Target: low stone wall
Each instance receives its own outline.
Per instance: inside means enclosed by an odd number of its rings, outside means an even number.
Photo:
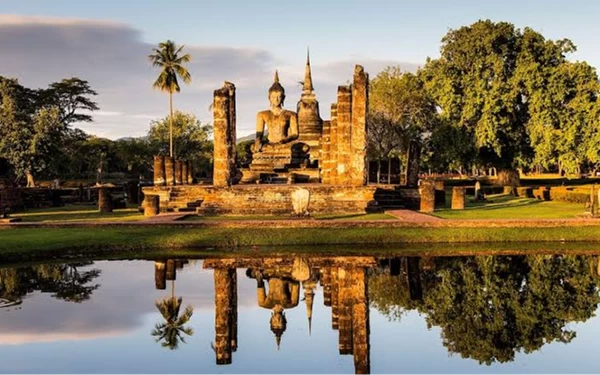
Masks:
[[[298,184],[296,185],[239,185],[228,187],[200,186],[157,186],[143,188],[144,194],[156,195],[160,197],[161,209],[172,210],[178,210],[185,209],[196,203],[201,202],[197,210],[198,214],[215,215],[223,214],[234,215],[291,215],[293,211],[291,194],[298,189],[307,189],[310,193],[310,198],[308,211],[312,214],[363,213],[378,209],[374,200],[375,187],[367,186],[363,187],[320,185],[314,184]]]

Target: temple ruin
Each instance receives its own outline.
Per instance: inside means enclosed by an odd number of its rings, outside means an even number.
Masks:
[[[296,106],[297,112],[284,109],[285,91],[279,80],[279,75],[276,71],[273,82],[267,93],[271,108],[258,112],[256,122],[256,137],[251,149],[251,158],[243,163],[237,163],[236,148],[236,86],[226,81],[223,87],[214,91],[213,109],[214,133],[214,168],[212,185],[189,185],[190,181],[182,176],[191,174],[193,168],[185,163],[166,157],[158,157],[155,161],[155,185],[144,189],[145,195],[159,195],[161,212],[170,211],[194,210],[199,214],[292,214],[292,194],[300,188],[308,190],[310,213],[363,213],[374,208],[375,187],[367,186],[367,125],[369,77],[362,66],[356,64],[351,85],[338,86],[336,103],[331,104],[331,120],[322,120],[313,83],[309,55],[307,57],[302,92]]]

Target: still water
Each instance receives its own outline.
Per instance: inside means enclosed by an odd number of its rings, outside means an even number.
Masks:
[[[193,260],[171,259],[120,261],[94,261],[64,264],[42,264],[0,269],[0,372],[14,373],[430,373],[434,372],[455,373],[577,373],[598,371],[597,348],[600,338],[600,322],[596,316],[599,299],[598,255],[537,255],[499,256],[395,257],[260,257]]]

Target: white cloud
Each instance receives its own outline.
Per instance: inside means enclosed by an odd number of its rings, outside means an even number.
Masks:
[[[98,93],[97,101],[102,111],[94,113],[94,122],[79,125],[83,130],[103,137],[114,138],[145,135],[151,120],[165,116],[168,112],[168,95],[152,90],[152,84],[159,72],[149,64],[148,56],[155,46],[142,41],[140,31],[118,22],[11,15],[0,15],[0,73],[5,76],[18,78],[22,84],[31,87],[46,87],[49,83],[74,76],[87,80]],[[252,133],[256,112],[268,106],[267,95],[276,68],[280,69],[281,80],[287,93],[286,107],[294,110],[300,95],[300,86],[296,83],[304,77],[304,60],[291,64],[280,60],[266,50],[251,48],[237,48],[221,46],[200,46],[186,45],[186,51],[193,56],[189,67],[193,80],[191,85],[183,85],[181,93],[174,95],[174,106],[180,110],[193,113],[203,122],[212,122],[212,114],[209,108],[214,90],[222,86],[225,80],[235,83],[237,88],[238,134]],[[399,64],[392,61],[351,61],[345,59],[337,62],[323,63],[313,61],[313,77],[317,94],[321,104],[322,117],[328,118],[330,104],[335,100],[336,86],[351,79],[354,63],[362,63],[373,76],[385,66]]]

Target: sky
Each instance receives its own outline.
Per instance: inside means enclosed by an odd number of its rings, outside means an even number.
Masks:
[[[441,38],[450,30],[484,19],[514,23],[519,28],[530,27],[551,39],[570,38],[579,50],[569,58],[583,61],[600,68],[600,52],[596,41],[600,28],[597,17],[600,12],[600,2],[579,0],[567,2],[554,0],[454,1],[433,0],[416,2],[385,0],[305,1],[193,1],[161,2],[152,0],[142,1],[0,0],[0,75],[18,78],[21,84],[35,88],[73,76],[87,80],[98,93],[96,99],[100,106],[93,123],[76,125],[89,133],[113,139],[145,135],[151,121],[168,115],[168,97],[150,87],[159,72],[150,66],[147,56],[159,42],[170,39],[181,45],[193,56],[189,67],[193,82],[173,98],[176,109],[193,113],[203,122],[211,122],[212,92],[228,80],[237,86],[238,135],[252,134],[256,112],[268,108],[267,91],[272,82],[274,70],[278,69],[287,95],[285,107],[294,111],[300,95],[299,81],[303,79],[306,49],[310,48],[312,75],[322,117],[328,120],[330,104],[335,101],[336,87],[351,80],[354,64],[362,64],[373,79],[385,66],[400,65],[405,71],[414,71],[429,58],[438,58]]]

